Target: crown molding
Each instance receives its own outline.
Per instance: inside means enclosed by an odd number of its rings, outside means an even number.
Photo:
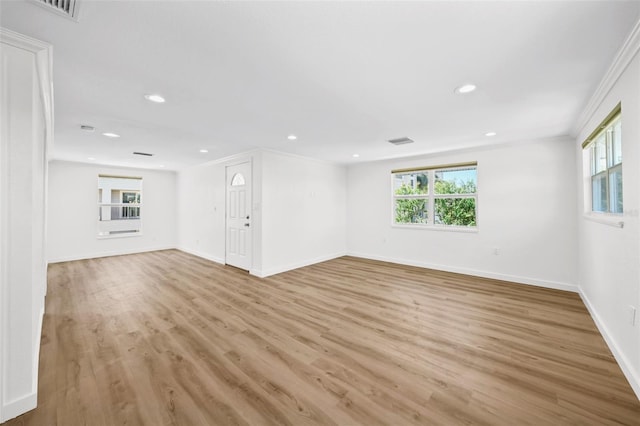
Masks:
[[[640,49],[640,19],[635,25],[631,32],[616,55],[611,65],[607,71],[576,122],[572,130],[571,135],[575,138],[581,132],[595,113],[597,109],[623,73],[630,64]]]

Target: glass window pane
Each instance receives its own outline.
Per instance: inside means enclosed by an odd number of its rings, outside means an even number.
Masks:
[[[245,180],[244,176],[240,173],[236,173],[232,178],[231,182],[231,186],[240,186],[245,185]]]
[[[394,194],[399,195],[428,194],[428,181],[427,172],[412,172],[410,173],[394,174]]]
[[[408,223],[426,224],[428,220],[428,204],[426,199],[395,199],[395,223]]]
[[[609,204],[611,207],[610,213],[623,213],[623,204],[622,181],[622,167],[617,167],[609,172],[609,197],[610,195]]]
[[[607,196],[606,175],[607,174],[603,173],[592,177],[592,210],[596,212],[608,212],[607,203],[608,198]]]
[[[477,185],[477,172],[475,167],[470,168],[449,170],[437,170],[435,173],[434,194],[465,194],[476,193]]]
[[[435,199],[434,210],[434,223],[437,224],[457,226],[476,226],[476,211],[475,198],[441,198]]]
[[[606,132],[602,132],[598,137],[594,143],[592,151],[593,157],[593,163],[592,176],[602,171],[606,170],[607,166],[606,155]]]
[[[614,166],[618,164],[622,163],[622,151],[621,147],[622,143],[622,139],[621,120],[617,120],[613,125],[611,131],[611,138],[612,152],[611,165]]]

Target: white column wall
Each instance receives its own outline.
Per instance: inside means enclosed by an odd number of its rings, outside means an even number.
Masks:
[[[268,276],[345,255],[346,251],[346,206],[347,202],[346,177],[346,167],[329,163],[297,156],[264,150],[262,160],[262,245],[262,269],[255,273],[260,276]]]
[[[0,422],[9,419],[36,407],[37,401],[37,381],[40,339],[46,289],[45,223],[47,177],[46,156],[52,128],[50,69],[50,49],[49,45],[0,28],[2,39],[0,54],[1,69],[0,94],[1,135],[0,166]]]
[[[588,164],[578,168],[576,178],[578,185],[578,212],[576,220],[579,225],[578,241],[579,253],[579,279],[583,298],[599,328],[634,390],[640,399],[640,195],[640,57],[637,53],[619,77],[609,81],[615,81],[600,101],[574,142],[574,154],[579,165],[583,165],[585,154],[581,147],[582,143],[619,102],[622,106],[623,196],[624,212],[622,216],[604,217],[600,215],[589,215],[589,198],[590,184]],[[632,308],[636,308],[636,319],[634,325],[631,315]],[[636,50],[640,44],[640,34],[636,35]],[[620,221],[624,222],[624,228],[614,226]]]

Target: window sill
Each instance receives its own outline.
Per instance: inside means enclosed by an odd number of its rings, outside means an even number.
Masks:
[[[392,228],[407,229],[419,230],[440,231],[454,232],[465,233],[479,233],[478,227],[458,227],[450,226],[428,225],[404,225],[392,223]]]
[[[618,228],[624,228],[624,222],[622,219],[624,215],[620,215],[602,214],[603,215],[589,214],[588,213],[583,215],[583,219],[590,221]]]
[[[125,234],[105,235],[97,235],[96,238],[100,240],[103,239],[108,239],[127,238],[143,236],[141,232],[138,233],[133,234]]]

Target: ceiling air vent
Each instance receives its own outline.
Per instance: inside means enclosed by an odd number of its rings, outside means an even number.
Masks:
[[[154,155],[150,153],[138,152],[133,152],[134,155],[148,156],[152,156]]]
[[[68,17],[73,19],[77,21],[78,17],[78,13],[80,0],[30,0],[34,3],[44,7],[48,10],[60,15]]]
[[[400,145],[409,144],[414,142],[413,140],[407,137],[400,137],[402,138],[391,139],[387,141],[390,143],[396,145]]]

